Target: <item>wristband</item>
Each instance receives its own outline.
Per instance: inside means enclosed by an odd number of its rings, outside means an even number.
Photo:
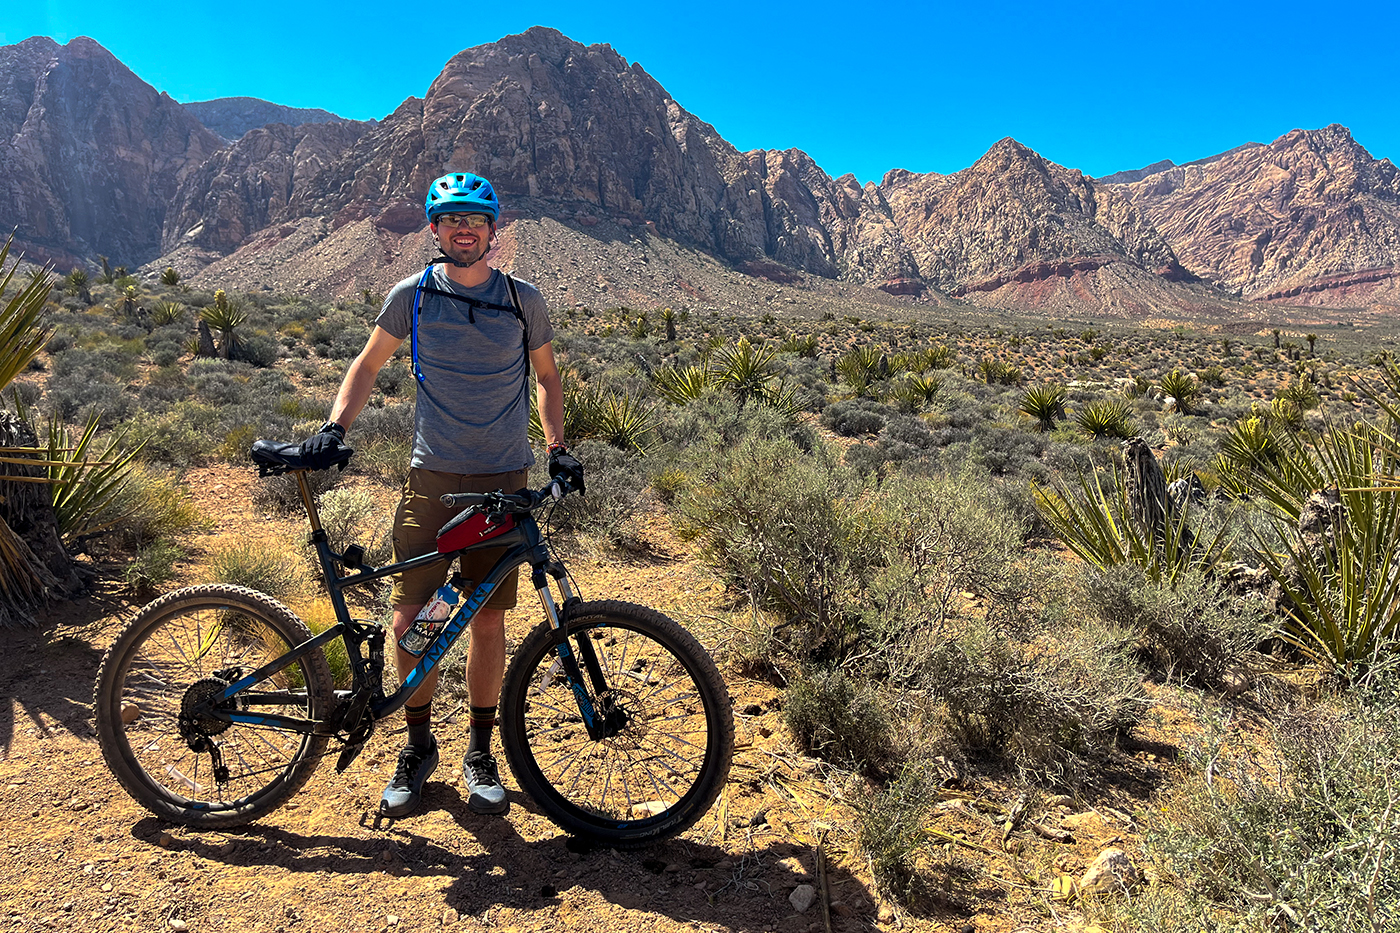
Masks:
[[[551,454],[568,451],[566,445],[561,442],[555,442],[547,446],[547,452]]]

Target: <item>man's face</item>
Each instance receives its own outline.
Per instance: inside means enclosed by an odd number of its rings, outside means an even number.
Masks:
[[[490,248],[490,240],[495,227],[483,214],[446,214],[441,216],[430,227],[437,238],[440,248],[445,255],[457,262],[473,264],[483,259]],[[488,222],[480,227],[472,224],[478,218],[486,218]]]

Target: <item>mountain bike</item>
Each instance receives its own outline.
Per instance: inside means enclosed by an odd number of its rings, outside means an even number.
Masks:
[[[620,601],[582,602],[535,515],[573,490],[566,475],[555,476],[542,490],[444,495],[448,507],[467,507],[438,532],[436,551],[380,567],[369,566],[358,544],[335,552],[322,525],[299,445],[257,441],[251,454],[261,476],[293,475],[337,622],[316,636],[288,607],[266,595],[237,585],[213,584],[181,588],[148,603],[122,631],[101,662],[95,689],[95,716],[103,757],[126,792],[157,816],[195,828],[224,828],[245,824],[277,808],[306,784],[329,749],[338,750],[337,771],[344,771],[362,749],[379,721],[399,710],[465,631],[496,586],[515,568],[526,564],[546,617],[514,649],[500,697],[500,738],[516,781],[563,831],[614,846],[635,847],[678,834],[706,813],[728,777],[734,725],[728,692],[712,659],[696,639],[671,619],[649,608]],[[385,629],[375,621],[351,619],[343,590],[485,547],[506,548],[489,573],[462,598],[398,689],[386,695],[383,685]],[[338,641],[344,648],[338,686],[326,654]]]

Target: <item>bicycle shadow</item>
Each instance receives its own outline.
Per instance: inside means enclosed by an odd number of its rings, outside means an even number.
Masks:
[[[578,925],[590,923],[577,903],[598,897],[620,909],[664,915],[677,922],[710,924],[734,930],[765,929],[790,917],[792,930],[805,930],[822,919],[820,902],[799,914],[787,898],[800,885],[816,886],[813,850],[776,833],[730,840],[728,846],[685,839],[668,840],[639,850],[618,851],[562,834],[527,840],[515,825],[527,814],[530,825],[545,819],[540,809],[522,793],[513,792],[510,818],[475,815],[454,787],[434,782],[426,790],[423,811],[411,818],[381,821],[374,837],[299,832],[257,824],[229,833],[190,834],[166,845],[230,867],[343,876],[450,877],[440,895],[418,895],[414,906],[435,915],[449,908],[489,924],[494,909],[579,911]],[[875,918],[875,900],[862,881],[833,863],[827,876],[834,904],[833,930],[869,929]],[[155,847],[169,823],[148,816],[132,826],[132,837]],[[450,817],[452,835],[475,844],[458,846],[438,841],[416,827],[435,816],[438,831]],[[373,815],[365,812],[360,825],[375,830]]]

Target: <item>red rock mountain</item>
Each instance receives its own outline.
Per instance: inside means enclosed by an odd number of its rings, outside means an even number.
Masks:
[[[1324,303],[1356,304],[1385,295],[1400,297],[1400,173],[1388,159],[1376,160],[1340,125],[1313,131],[1295,130],[1265,146],[1246,147],[1204,164],[1169,168],[1125,185],[1111,187],[1132,202],[1165,237],[1188,269],[1211,282],[1249,298],[1289,298]]]
[[[429,180],[453,169],[490,176],[505,201],[499,260],[538,280],[555,299],[579,305],[784,301],[772,283],[820,290],[840,301],[886,300],[878,291],[937,300],[943,292],[986,306],[1072,314],[1241,314],[1232,294],[1330,302],[1384,297],[1398,265],[1397,181],[1394,166],[1371,158],[1342,128],[1292,133],[1267,147],[1253,144],[1185,167],[1162,163],[1098,181],[1050,162],[1013,140],[1002,140],[973,165],[949,176],[890,171],[878,186],[829,176],[801,150],[740,152],[674,100],[644,69],[604,45],[584,46],[551,29],[540,27],[455,55],[421,99],[411,97],[380,123],[272,124],[251,130],[225,148],[168,98],[143,84],[89,39],[60,48],[44,38],[0,49],[1,223],[19,223],[26,242],[87,257],[103,251],[119,261],[154,257],[217,283],[346,293],[384,286],[420,267],[429,250],[420,200]],[[100,166],[98,152],[120,153]]]
[[[61,47],[48,38],[36,37],[0,50],[0,223],[18,227],[20,244],[30,258],[50,258],[65,264],[100,254],[110,256],[114,264],[136,265],[159,255],[165,213],[181,180],[224,144],[168,96],[145,84],[95,41],[80,37]]]

